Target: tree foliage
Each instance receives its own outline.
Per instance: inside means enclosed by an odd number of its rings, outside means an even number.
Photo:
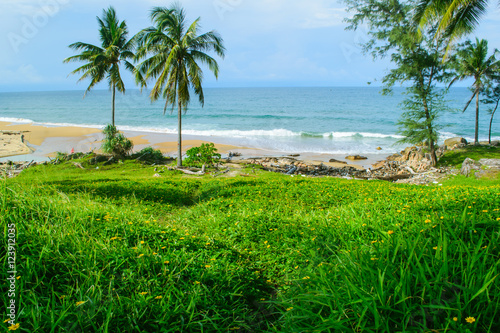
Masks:
[[[97,17],[101,46],[97,46],[79,41],[68,46],[76,51],[81,51],[79,55],[72,56],[64,60],[65,63],[75,61],[84,62],[86,63],[69,74],[82,74],[81,78],[77,81],[82,81],[86,79],[90,79],[90,83],[86,90],[85,94],[101,81],[107,79],[109,87],[112,92],[112,125],[115,126],[115,89],[125,94],[125,86],[120,74],[120,65],[123,61],[125,68],[132,72],[136,71],[134,65],[130,62],[135,56],[134,52],[135,42],[134,38],[128,40],[128,29],[125,21],[120,22],[113,7],[109,7],[107,10],[103,10],[102,18]]]
[[[482,16],[487,12],[488,0],[418,0],[414,18],[418,25],[419,24],[421,29],[425,29],[429,26],[437,26],[436,35],[437,38],[446,38],[449,46],[455,41],[464,36],[471,33],[477,27]]]
[[[190,90],[194,91],[201,105],[204,106],[204,96],[202,87],[203,73],[199,64],[206,65],[217,79],[219,71],[217,61],[206,53],[212,51],[223,58],[225,50],[222,39],[216,31],[199,34],[200,24],[200,18],[197,19],[188,27],[184,11],[177,3],[169,8],[155,7],[151,13],[151,20],[155,26],[144,29],[136,35],[138,40],[137,60],[145,59],[138,66],[138,70],[136,74],[137,81],[144,86],[149,79],[157,79],[149,95],[152,101],[158,100],[160,97],[165,99],[164,114],[169,104],[174,109],[177,105],[178,111],[178,166],[182,166],[182,111],[186,112],[190,99]]]
[[[128,139],[121,133],[119,133],[117,129],[114,125],[109,124],[104,128],[103,132],[105,136],[101,148],[104,153],[111,154],[115,157],[120,158],[127,156],[132,150],[133,146],[132,142]]]
[[[218,151],[213,143],[204,143],[200,145],[202,146],[190,148],[186,153],[187,157],[186,162],[189,165],[206,165],[210,166],[215,164],[219,162],[222,156],[216,151]]]
[[[362,45],[364,51],[371,54],[374,58],[383,57],[390,57],[391,61],[395,66],[383,79],[384,87],[383,94],[391,93],[395,84],[409,84],[406,93],[407,97],[402,104],[404,112],[399,123],[401,127],[400,131],[404,136],[403,142],[416,144],[424,142],[428,145],[433,165],[437,163],[435,151],[439,128],[435,123],[444,106],[444,91],[436,85],[450,79],[449,64],[441,62],[445,48],[441,39],[434,39],[435,28],[430,28],[420,34],[412,20],[412,10],[415,5],[415,1],[383,0],[344,0],[353,16],[344,20],[349,24],[347,29],[354,30],[366,23],[370,40]]]

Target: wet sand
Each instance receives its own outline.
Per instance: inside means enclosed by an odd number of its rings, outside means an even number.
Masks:
[[[80,152],[99,151],[103,137],[101,129],[71,126],[59,127],[52,127],[33,124],[20,124],[0,122],[0,130],[11,131],[22,131],[25,142],[33,152],[17,152],[15,147],[7,144],[6,140],[0,140],[0,146],[4,145],[5,154],[0,156],[0,160],[11,159],[11,160],[38,161],[48,160],[48,156],[54,156],[56,152],[70,153],[71,151]],[[231,152],[241,153],[241,158],[273,156],[277,157],[291,155],[286,152],[265,150],[256,148],[235,146],[231,144],[231,138],[194,136],[190,135],[183,135],[183,143],[182,148],[183,152],[194,146],[198,146],[202,143],[212,142],[223,156]],[[134,144],[134,151],[138,151],[146,147],[151,146],[156,149],[160,149],[163,153],[175,157],[177,153],[177,135],[152,132],[122,131]],[[384,159],[392,153],[370,154],[359,153],[366,156],[367,160],[351,161],[345,159],[345,155],[335,154],[302,153],[294,158],[313,163],[324,163],[332,166],[341,167],[346,164],[328,162],[332,158],[341,161],[345,161],[350,165],[360,168],[366,168],[376,162]]]

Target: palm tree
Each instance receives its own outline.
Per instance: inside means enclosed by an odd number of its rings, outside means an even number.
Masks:
[[[207,65],[217,79],[219,71],[218,62],[204,52],[213,50],[219,57],[224,57],[224,51],[223,40],[217,32],[213,31],[198,35],[200,17],[188,27],[186,23],[185,12],[177,3],[169,8],[154,7],[151,13],[151,19],[154,26],[145,29],[137,34],[139,48],[137,52],[137,60],[149,57],[137,66],[137,81],[143,84],[149,79],[157,79],[149,95],[152,101],[158,100],[160,97],[165,98],[164,114],[170,104],[173,112],[176,105],[178,109],[178,156],[177,165],[182,167],[182,138],[181,134],[182,124],[182,111],[186,112],[190,99],[190,88],[198,97],[200,104],[204,106],[204,96],[202,86],[203,73],[198,63]]]
[[[417,0],[417,6],[415,12],[415,21],[422,27],[431,22],[439,22],[438,28],[436,34],[439,35],[445,35],[449,39],[449,44],[463,36],[472,32],[477,26],[481,17],[487,12],[488,0]]]
[[[470,40],[466,42],[463,48],[458,51],[458,75],[451,81],[450,86],[455,82],[459,80],[463,80],[470,77],[474,78],[474,82],[472,86],[473,93],[471,97],[464,107],[463,111],[465,111],[473,99],[476,96],[476,110],[475,133],[475,139],[474,143],[478,145],[479,115],[479,97],[484,88],[484,84],[486,80],[496,78],[498,75],[498,71],[500,68],[500,61],[495,58],[495,54],[499,51],[495,50],[494,54],[488,57],[488,43],[485,39],[480,40],[476,37],[476,42],[471,44]]]
[[[488,87],[484,93],[485,97],[481,102],[485,104],[492,104],[493,106],[488,109],[488,113],[492,116],[490,116],[489,128],[488,143],[491,144],[491,140],[492,124],[495,113],[500,103],[500,82],[497,82],[496,86],[494,87]]]
[[[120,72],[120,64],[123,63],[127,69],[133,72],[135,71],[135,66],[127,60],[135,58],[133,51],[135,46],[135,42],[134,38],[127,40],[128,33],[128,29],[125,21],[119,22],[113,7],[109,7],[107,10],[103,10],[102,18],[97,17],[99,28],[101,47],[90,44],[81,42],[74,43],[68,46],[77,51],[82,51],[82,53],[65,59],[64,62],[81,61],[87,63],[71,72],[71,74],[84,73],[77,82],[89,78],[91,81],[83,97],[97,84],[106,78],[112,93],[112,125],[115,126],[115,94],[116,90],[125,94],[125,87]]]

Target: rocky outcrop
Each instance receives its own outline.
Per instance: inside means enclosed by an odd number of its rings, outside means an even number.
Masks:
[[[467,140],[461,137],[453,137],[455,138],[450,138],[445,140],[444,142],[444,146],[445,146],[449,149],[455,148],[455,147],[459,146],[463,146],[467,145]]]

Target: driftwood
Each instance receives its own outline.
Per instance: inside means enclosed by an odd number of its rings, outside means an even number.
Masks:
[[[76,168],[77,167],[81,169],[85,169],[81,164],[77,162],[73,162],[73,164]]]
[[[228,168],[226,169],[221,171],[213,175],[213,177],[216,177],[229,172],[231,170]]]
[[[196,172],[184,169],[178,168],[176,169],[186,174],[193,175],[204,175],[205,173],[201,171]]]

